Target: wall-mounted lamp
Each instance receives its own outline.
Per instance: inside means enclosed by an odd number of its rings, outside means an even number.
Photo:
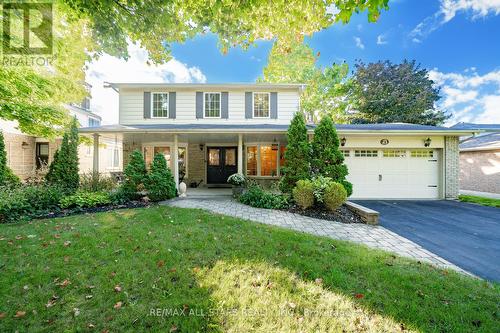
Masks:
[[[342,147],[345,146],[346,142],[346,138],[344,136],[342,139],[341,137],[340,143]]]
[[[431,143],[431,139],[429,138],[428,138],[424,140],[424,145],[425,147],[429,147]]]
[[[199,146],[200,151],[203,151],[204,147],[203,143],[202,145],[201,143]]]
[[[29,146],[30,145],[26,142],[22,142],[22,149],[27,149]]]

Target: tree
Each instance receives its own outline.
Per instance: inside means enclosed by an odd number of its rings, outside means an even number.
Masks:
[[[19,184],[20,182],[19,178],[14,174],[7,164],[7,155],[5,147],[4,137],[2,131],[0,131],[0,186],[10,186]]]
[[[78,18],[87,20],[96,42],[106,53],[127,59],[127,41],[138,43],[149,51],[150,59],[157,64],[170,60],[170,42],[183,42],[201,33],[209,32],[218,35],[220,47],[224,54],[231,47],[240,46],[246,49],[257,40],[267,40],[276,39],[280,40],[280,45],[285,47],[292,42],[302,41],[304,37],[328,27],[336,22],[348,23],[354,12],[368,11],[368,20],[372,22],[377,20],[381,11],[388,9],[388,0],[277,0],[273,1],[263,0],[241,1],[173,0],[169,1],[159,0],[96,1],[80,0],[64,0],[74,11]]]
[[[121,188],[125,197],[129,199],[135,199],[138,197],[137,193],[142,189],[147,181],[147,171],[146,166],[143,155],[140,150],[135,150],[131,153],[129,162],[125,168],[124,173],[125,178]]]
[[[311,145],[312,150],[311,169],[314,174],[330,178],[334,181],[343,184],[349,195],[352,193],[352,187],[345,179],[348,174],[347,166],[344,163],[344,157],[339,148],[339,141],[337,133],[332,120],[329,116],[324,116],[314,131],[314,136]]]
[[[310,146],[308,141],[307,130],[304,117],[302,113],[297,112],[292,120],[287,133],[288,142],[285,154],[285,166],[280,169],[282,176],[280,180],[280,188],[282,192],[289,193],[296,186],[297,181],[310,178],[310,167],[309,163],[310,157]]]
[[[269,55],[267,64],[263,71],[263,75],[257,82],[282,83],[302,83],[306,85],[301,95],[301,111],[307,115],[308,119],[315,120],[320,119],[322,115],[328,115],[334,118],[339,123],[346,122],[346,111],[348,107],[348,101],[347,97],[351,81],[348,77],[348,64],[333,64],[329,67],[323,68],[316,66],[317,58],[313,51],[308,45],[301,43],[294,43],[283,52],[283,48],[276,41]]]
[[[46,180],[51,184],[56,185],[71,191],[76,190],[79,186],[79,169],[78,146],[79,142],[78,131],[78,122],[74,117],[69,128],[64,134],[61,145],[54,155],[53,160],[49,167],[49,170],[46,176]]]
[[[167,166],[166,160],[163,154],[156,154],[151,165],[151,168],[147,179],[146,188],[148,191],[148,197],[153,201],[160,201],[169,199],[173,198],[177,195],[177,191],[175,181],[172,174],[170,170]]]
[[[440,125],[449,117],[441,110],[436,109],[436,103],[440,98],[438,89],[434,87],[434,82],[429,79],[427,70],[422,68],[414,61],[405,61],[400,64],[394,64],[388,61],[366,64],[362,62],[357,62],[354,77],[355,83],[352,87],[352,101],[357,111],[352,117],[352,121],[356,123],[370,123],[401,122],[428,125]]]

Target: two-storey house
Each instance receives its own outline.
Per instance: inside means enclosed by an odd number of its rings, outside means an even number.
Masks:
[[[238,172],[259,181],[268,183],[279,179],[287,143],[286,133],[291,120],[300,107],[300,95],[304,86],[299,84],[187,84],[111,83],[107,85],[119,93],[119,124],[81,129],[82,133],[93,136],[95,146],[103,139],[122,141],[124,165],[131,151],[138,149],[143,152],[147,164],[151,163],[155,153],[164,154],[173,172],[176,183],[183,181],[189,186],[196,184],[207,187],[224,185],[231,174]],[[405,124],[376,124],[372,125],[337,125],[342,150],[350,173],[348,178],[354,185],[353,198],[452,198],[458,196],[458,137],[465,132],[440,127]],[[94,168],[99,168],[99,159],[94,155]],[[307,129],[313,135],[314,125],[310,124]]]

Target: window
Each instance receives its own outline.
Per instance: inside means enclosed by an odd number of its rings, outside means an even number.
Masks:
[[[355,150],[355,157],[377,157],[378,155],[378,151],[376,150]]]
[[[114,168],[118,168],[119,166],[119,151],[116,147],[114,150],[113,148],[113,162],[112,167]]]
[[[257,176],[257,147],[255,146],[249,146],[251,147],[247,147],[247,175],[252,176]]]
[[[225,166],[236,166],[236,149],[227,148],[226,150],[225,148]]]
[[[254,93],[253,96],[253,117],[256,118],[269,118],[270,114],[270,94],[268,93]]]
[[[216,148],[210,148],[208,154],[209,159],[208,164],[210,166],[219,166],[220,164],[220,149]]]
[[[384,150],[383,153],[383,157],[406,157],[406,151],[404,150]]]
[[[349,157],[350,155],[350,151],[348,150],[341,150],[341,154],[342,153],[344,157]]]
[[[428,150],[422,149],[420,150],[412,150],[410,154],[411,158],[412,157],[430,158],[434,157],[434,151],[432,150]]]
[[[168,116],[168,93],[152,93],[152,118],[167,118]]]
[[[278,145],[270,145],[268,146],[260,146],[260,148],[261,176],[277,176],[277,171]]]
[[[48,165],[49,159],[49,144],[47,143],[36,143],[36,168],[39,169]]]
[[[167,162],[167,166],[171,167],[170,164],[170,158],[171,160],[170,151],[170,147],[161,147],[155,146],[157,147],[145,147],[144,150],[144,155],[146,166],[149,168],[153,160],[155,155],[159,153],[163,154]]]
[[[89,127],[96,127],[100,126],[100,121],[96,119],[92,118],[89,118]]]
[[[204,117],[209,118],[220,118],[221,114],[221,94],[219,93],[205,93],[204,96]]]

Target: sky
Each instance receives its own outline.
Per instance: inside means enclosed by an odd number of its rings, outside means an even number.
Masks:
[[[367,63],[387,59],[397,63],[404,59],[415,60],[429,71],[429,76],[441,90],[441,98],[436,106],[452,115],[445,125],[451,125],[457,122],[500,123],[500,0],[389,0],[389,11],[383,11],[377,23],[369,23],[366,13],[355,14],[347,25],[336,24],[307,38],[306,42],[319,54],[319,65],[326,66],[346,61],[352,69],[357,59]],[[182,44],[173,44],[172,49],[173,60],[161,66],[150,66],[146,64],[147,52],[136,45],[129,44],[130,59],[126,61],[106,55],[88,65],[87,80],[92,86],[92,110],[103,117],[103,124],[118,123],[118,94],[112,90],[103,88],[103,82],[203,82],[213,83],[236,82],[254,82],[261,74],[272,46],[272,41],[261,41],[246,51],[236,47],[223,56],[217,46],[217,36],[208,33]]]

